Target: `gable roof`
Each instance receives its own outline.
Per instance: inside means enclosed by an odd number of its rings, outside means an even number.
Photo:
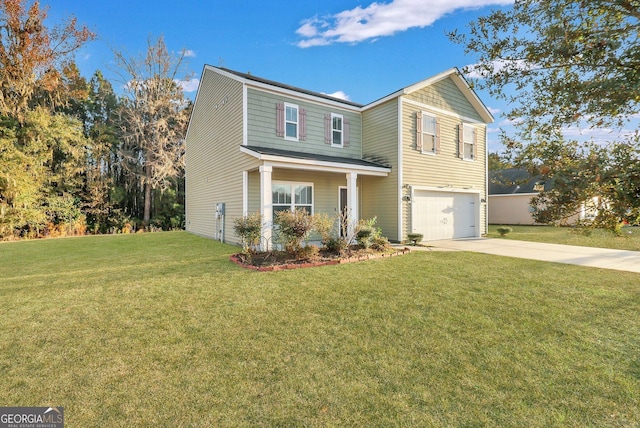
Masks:
[[[517,168],[512,168],[508,169],[490,171],[489,178],[489,195],[527,194],[536,194],[541,191],[536,190],[537,186],[543,186],[544,191],[549,191],[553,186],[553,180],[538,176],[532,177],[526,170]]]
[[[485,105],[469,85],[465,78],[456,66],[443,72],[401,89],[364,106],[365,110],[387,101],[422,89],[450,77],[455,84],[469,102],[474,108],[485,123],[492,123],[494,120],[493,116]]]
[[[258,86],[277,88],[284,91],[299,94],[303,94],[311,97],[316,98],[334,103],[338,103],[353,108],[360,109],[364,106],[362,104],[338,98],[325,94],[301,88],[275,81],[259,77],[248,73],[244,73],[225,68],[205,65],[205,70],[208,69],[235,79],[243,83],[252,83]]]
[[[465,97],[474,108],[485,123],[492,123],[494,119],[492,115],[464,78],[458,68],[454,67],[450,69],[414,84],[401,89],[368,104],[362,104],[338,98],[325,94],[293,86],[245,73],[240,72],[222,67],[217,67],[205,64],[204,69],[208,69],[227,76],[244,83],[251,83],[263,87],[276,88],[294,95],[300,94],[328,102],[340,104],[340,105],[361,111],[366,110],[391,99],[406,95],[438,82],[447,78],[451,78],[455,84],[460,90]]]

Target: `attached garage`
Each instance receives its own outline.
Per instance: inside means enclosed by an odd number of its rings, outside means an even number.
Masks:
[[[419,190],[414,189],[412,198],[411,219],[411,232],[424,234],[424,241],[476,237],[480,237],[479,193],[473,193],[450,191]]]

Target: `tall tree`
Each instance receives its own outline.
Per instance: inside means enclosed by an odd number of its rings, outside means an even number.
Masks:
[[[120,124],[122,135],[121,153],[125,160],[124,164],[128,171],[138,176],[144,188],[144,202],[143,221],[147,226],[151,220],[152,189],[169,187],[172,178],[179,176],[183,170],[184,139],[188,122],[188,104],[180,82],[191,78],[183,72],[185,51],[175,54],[168,51],[163,38],[159,37],[156,41],[149,39],[146,53],[140,56],[128,57],[121,52],[115,51],[115,56],[125,88],[125,96],[120,111]]]
[[[22,122],[34,93],[43,90],[54,93],[63,83],[63,76],[69,76],[74,53],[87,42],[94,39],[95,35],[86,27],[79,27],[76,18],[72,17],[61,25],[51,28],[45,27],[44,22],[47,16],[47,10],[40,7],[39,1],[35,1],[27,8],[28,0],[0,0],[0,69],[0,115],[11,116]]]
[[[511,159],[519,166],[527,167],[533,175],[541,174],[554,179],[554,191],[534,199],[539,217],[547,221],[559,221],[575,212],[582,203],[596,196],[600,202],[595,224],[611,228],[623,220],[636,221],[640,214],[640,198],[637,172],[633,165],[640,160],[639,133],[619,133],[615,141],[598,145],[587,142],[567,141],[562,130],[572,126],[611,127],[621,130],[637,112],[640,102],[640,3],[636,0],[516,0],[513,7],[495,10],[471,23],[467,32],[451,32],[451,39],[463,45],[466,51],[478,56],[479,62],[465,68],[465,72],[481,77],[472,83],[514,106],[506,115],[516,123],[515,135],[503,135],[503,142]]]

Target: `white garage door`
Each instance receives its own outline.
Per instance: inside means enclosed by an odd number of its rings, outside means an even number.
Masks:
[[[477,194],[451,192],[423,191],[415,190],[412,206],[412,232],[423,234],[426,241],[431,240],[452,239],[457,238],[476,237],[478,232],[477,225]]]

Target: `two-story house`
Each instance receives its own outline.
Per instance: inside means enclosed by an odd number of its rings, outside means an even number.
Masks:
[[[203,71],[186,139],[186,229],[193,233],[233,243],[240,241],[233,231],[233,219],[259,211],[265,221],[263,236],[267,246],[271,239],[271,224],[275,211],[304,209],[312,213],[326,212],[333,215],[344,209],[353,219],[377,217],[377,224],[391,241],[403,241],[410,232],[422,233],[425,240],[478,237],[486,232],[487,164],[486,125],[494,119],[455,67],[369,104],[363,105],[227,69],[206,65]]]

